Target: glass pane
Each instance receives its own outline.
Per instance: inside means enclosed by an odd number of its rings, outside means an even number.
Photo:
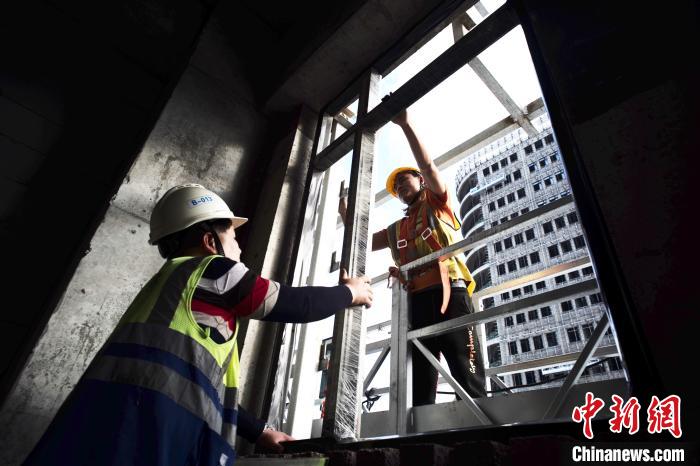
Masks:
[[[299,253],[295,275],[295,285],[332,286],[338,284],[339,272],[339,264],[342,251],[344,228],[338,213],[339,196],[342,186],[347,187],[351,169],[351,153],[348,153],[324,173],[317,174],[310,191],[310,202],[314,207],[307,210],[304,221],[303,244]],[[300,368],[298,384],[294,384],[293,378],[288,385],[292,397],[290,405],[293,410],[293,425],[285,425],[286,430],[296,438],[309,438],[315,431],[319,436],[323,402],[325,397],[324,390],[327,382],[334,321],[334,315],[324,320],[307,324],[304,329],[299,332],[300,336],[297,344],[294,365]],[[290,422],[288,413],[286,422]]]
[[[349,105],[343,108],[336,116],[338,118],[343,118],[352,124],[356,123],[358,107],[358,98]]]
[[[326,115],[322,124],[320,140],[317,149],[317,153],[323,150],[356,123],[358,106],[358,99],[356,99],[334,115]]]
[[[391,290],[387,288],[385,279],[373,284],[374,299],[372,309],[365,314],[365,324],[366,328],[365,349],[366,358],[362,361],[362,381],[366,380],[370,371],[380,356],[385,345],[389,344],[391,336]],[[387,353],[377,372],[371,381],[363,399],[365,407],[368,411],[374,412],[387,410],[389,405],[390,365],[390,358]]]

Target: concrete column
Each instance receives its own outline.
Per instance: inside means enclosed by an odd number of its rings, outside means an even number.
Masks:
[[[312,149],[318,116],[308,108],[301,108],[296,117],[296,123],[288,133],[275,147],[253,218],[247,247],[251,253],[244,252],[245,261],[252,270],[259,270],[264,277],[286,282],[291,278],[298,230],[303,220],[302,209],[304,194],[312,153]],[[277,366],[282,324],[249,320],[242,347],[240,389],[241,403],[248,411],[265,419],[269,405],[269,391]]]

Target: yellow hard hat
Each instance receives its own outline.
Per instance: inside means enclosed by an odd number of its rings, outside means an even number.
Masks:
[[[395,180],[398,175],[403,172],[415,172],[420,175],[421,173],[419,169],[415,167],[407,166],[397,168],[391,172],[386,181],[386,189],[392,196],[397,197],[396,192],[394,188]]]
[[[234,229],[243,224],[249,219],[241,217],[236,217],[222,198],[215,193],[198,184],[183,184],[169,189],[159,200],[153,210],[150,220],[150,231],[149,244],[155,244],[161,239],[171,234],[185,229],[195,224],[206,220],[223,219],[231,219]]]

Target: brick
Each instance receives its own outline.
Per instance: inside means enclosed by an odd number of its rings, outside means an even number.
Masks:
[[[400,451],[401,466],[422,466],[426,465],[441,466],[447,466],[450,462],[452,448],[437,444],[429,443],[424,444],[414,444],[401,446]]]
[[[568,436],[546,435],[542,436],[520,437],[509,439],[510,453],[512,464],[525,465],[554,466],[561,464],[565,459],[570,458],[570,446],[577,440]]]
[[[483,466],[510,466],[510,462],[509,447],[499,442],[487,441],[472,441],[455,444],[452,452],[451,465],[458,465],[471,464]]]
[[[364,466],[400,466],[400,453],[398,449],[392,448],[377,448],[375,449],[365,449],[357,451],[357,464]]]
[[[357,464],[356,457],[356,452],[348,450],[334,450],[328,452],[327,455],[329,459],[327,466],[354,466]]]

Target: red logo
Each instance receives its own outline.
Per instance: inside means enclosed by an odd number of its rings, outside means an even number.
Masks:
[[[680,438],[682,434],[680,412],[681,398],[676,395],[670,395],[662,400],[653,395],[647,410],[648,430],[649,434],[660,433],[665,430],[669,431],[675,438]],[[636,434],[639,430],[639,412],[641,407],[637,398],[633,397],[625,402],[619,395],[612,395],[613,404],[609,408],[614,416],[609,421],[610,431],[614,433],[621,433],[623,429],[627,429],[629,434]],[[592,392],[586,392],[585,403],[581,406],[574,407],[572,414],[572,421],[583,424],[583,434],[588,439],[593,439],[592,420],[605,405],[603,400],[594,396]]]
[[[667,429],[675,438],[680,438],[682,434],[680,419],[680,408],[681,400],[679,396],[675,395],[671,395],[660,401],[657,396],[652,396],[651,402],[647,410],[648,420],[648,433],[659,433]]]
[[[636,397],[631,397],[623,406],[623,399],[617,395],[611,395],[614,403],[610,408],[610,411],[614,413],[614,417],[609,421],[610,427],[610,431],[616,433],[620,433],[623,427],[629,430],[629,434],[634,434],[638,432],[639,428],[639,415],[640,405]]]
[[[572,420],[577,423],[584,422],[583,432],[587,439],[593,439],[593,435],[591,423],[591,419],[603,408],[605,404],[603,400],[595,397],[591,392],[586,392],[586,403],[580,407],[575,407],[572,413]]]

